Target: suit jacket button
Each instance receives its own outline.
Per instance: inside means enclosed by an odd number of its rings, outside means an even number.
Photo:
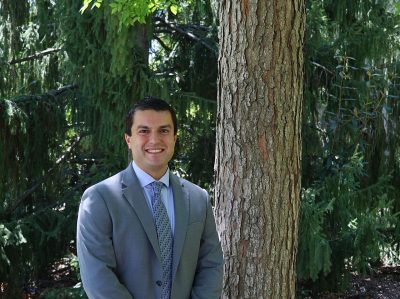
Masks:
[[[158,280],[157,282],[156,280],[156,284],[160,287],[162,286],[162,281]]]

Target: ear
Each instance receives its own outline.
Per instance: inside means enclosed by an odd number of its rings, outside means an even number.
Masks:
[[[127,143],[128,147],[129,149],[130,147],[130,142],[131,136],[129,136],[129,135],[125,133],[124,135],[126,143]]]

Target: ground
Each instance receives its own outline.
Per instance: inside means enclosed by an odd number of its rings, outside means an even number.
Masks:
[[[328,299],[400,299],[400,265],[396,266],[383,266],[377,269],[374,274],[366,277],[363,277],[357,274],[352,274],[352,280],[349,289],[342,293],[330,293],[322,294],[309,298]]]

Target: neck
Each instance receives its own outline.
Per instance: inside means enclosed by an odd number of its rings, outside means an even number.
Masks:
[[[160,178],[163,177],[167,171],[168,170],[168,166],[166,169],[154,171],[147,171],[143,170],[147,173],[156,180],[162,179]]]

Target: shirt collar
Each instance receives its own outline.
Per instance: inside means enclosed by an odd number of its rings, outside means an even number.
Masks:
[[[153,182],[156,181],[153,177],[140,168],[133,160],[132,162],[132,166],[138,178],[140,184],[142,188],[143,188]],[[167,170],[165,173],[158,181],[162,182],[165,186],[169,187],[169,168],[167,168]]]

